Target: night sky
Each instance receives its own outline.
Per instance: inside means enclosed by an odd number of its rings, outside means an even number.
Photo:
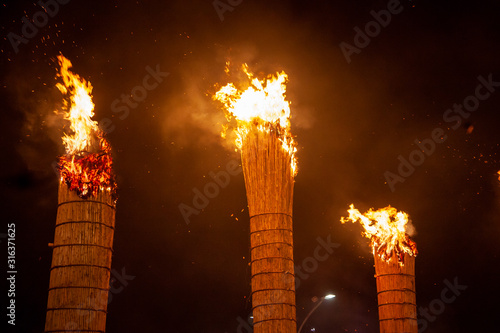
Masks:
[[[62,96],[56,87],[57,55],[61,53],[73,62],[73,71],[92,83],[96,120],[106,128],[112,148],[118,188],[117,216],[112,267],[120,292],[113,293],[108,307],[107,332],[249,332],[242,326],[251,313],[249,219],[242,172],[231,176],[230,183],[199,212],[188,217],[189,225],[179,210],[179,204],[193,206],[194,192],[213,181],[209,176],[241,161],[232,143],[219,138],[225,114],[209,96],[229,80],[224,71],[226,60],[235,65],[245,63],[260,77],[283,70],[288,74],[287,99],[291,101],[292,129],[298,143],[298,170],[294,192],[294,254],[296,267],[311,261],[316,248],[328,240],[339,245],[300,281],[296,296],[298,325],[315,305],[311,298],[334,292],[336,299],[324,302],[308,320],[304,332],[378,332],[377,298],[372,255],[359,225],[339,223],[351,202],[362,211],[391,205],[411,215],[419,254],[416,259],[417,306],[428,312],[428,319],[419,314],[421,332],[492,332],[498,330],[500,207],[500,184],[497,173],[500,168],[500,43],[500,4],[496,1],[381,1],[218,1],[219,14],[212,1],[62,1],[44,23],[40,5],[31,1],[2,2],[1,88],[1,188],[2,226],[0,231],[2,276],[7,275],[7,224],[16,224],[16,325],[12,332],[43,332],[52,252],[47,243],[53,242],[57,208],[58,179],[51,164],[64,152],[60,135],[69,127],[54,111],[61,107]],[[140,102],[123,102],[151,71],[161,72],[155,85]],[[447,283],[463,285],[449,305],[440,300]],[[385,27],[372,23],[374,13],[389,9],[394,11]],[[2,284],[2,326],[6,324],[7,286]],[[22,31],[24,23],[36,16],[39,20],[37,31]],[[398,166],[411,158],[418,166],[409,170]],[[368,25],[369,41],[356,35]],[[427,143],[427,151],[419,153],[418,141]]]

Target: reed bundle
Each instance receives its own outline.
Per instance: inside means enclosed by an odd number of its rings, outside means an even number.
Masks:
[[[115,201],[110,191],[100,189],[97,195],[84,199],[80,198],[75,191],[70,191],[65,182],[60,182],[58,197],[58,207],[53,248],[53,254],[50,277],[45,332],[105,332],[112,250],[115,221]]]
[[[244,174],[250,219],[251,267],[252,307],[253,311],[254,333],[296,333],[295,283],[293,253],[292,209],[294,176],[291,167],[291,157],[283,148],[276,131],[272,128],[267,131],[259,130],[255,127],[245,136],[242,147],[242,165]]]
[[[404,265],[399,264],[397,254],[393,253],[390,261],[383,260],[379,255],[374,255],[378,301],[379,319],[381,333],[418,333],[417,320],[415,284],[415,257],[404,252]]]

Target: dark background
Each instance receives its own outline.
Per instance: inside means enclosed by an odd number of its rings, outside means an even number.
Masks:
[[[315,304],[310,298],[332,292],[338,297],[322,304],[305,325],[304,332],[378,332],[378,320],[373,258],[359,225],[339,223],[350,203],[363,210],[391,205],[410,214],[417,231],[416,285],[418,306],[425,307],[440,297],[445,278],[468,287],[429,324],[426,332],[487,332],[497,330],[500,216],[499,199],[499,88],[455,131],[442,119],[445,111],[474,93],[480,75],[500,82],[499,9],[498,1],[402,1],[403,10],[348,64],[339,47],[340,42],[353,43],[355,30],[373,19],[369,11],[386,9],[388,1],[243,1],[220,19],[211,1],[73,1],[61,6],[55,16],[15,52],[7,37],[9,31],[21,35],[22,16],[31,17],[41,9],[34,1],[2,2],[1,93],[2,194],[2,234],[5,238],[8,223],[16,223],[17,307],[16,332],[43,332],[52,250],[46,245],[53,240],[57,203],[57,179],[51,164],[63,151],[60,137],[67,126],[53,111],[60,107],[62,96],[56,89],[57,55],[61,52],[73,62],[73,70],[94,85],[95,119],[111,118],[115,127],[109,135],[119,189],[113,262],[113,269],[136,277],[108,304],[107,332],[237,332],[238,317],[247,318],[250,312],[249,221],[242,173],[232,177],[229,185],[186,225],[177,205],[192,205],[193,188],[201,189],[210,181],[209,172],[217,172],[240,155],[218,136],[224,119],[222,110],[209,98],[218,84],[228,83],[223,69],[227,60],[235,64],[246,62],[259,76],[283,70],[289,75],[287,95],[292,104],[292,128],[298,143],[299,172],[296,178],[294,202],[294,234],[296,266],[312,255],[320,237],[341,244],[297,289],[297,320],[299,325]],[[398,183],[393,193],[385,182],[384,171],[397,172],[399,154],[406,158],[416,147],[413,140],[428,138],[436,127],[444,128],[448,137],[404,183]],[[110,109],[113,101],[142,83],[146,66],[157,67],[171,74],[123,119]],[[6,264],[6,240],[2,237],[2,267]],[[7,286],[1,292],[5,307]]]

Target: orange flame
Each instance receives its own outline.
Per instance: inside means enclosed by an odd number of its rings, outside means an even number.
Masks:
[[[114,176],[112,170],[111,148],[99,128],[97,122],[91,119],[94,114],[94,104],[91,96],[92,88],[91,84],[69,70],[72,66],[71,62],[60,54],[58,58],[61,69],[58,75],[63,82],[56,85],[63,94],[69,96],[64,101],[63,108],[66,112],[64,118],[70,122],[71,135],[65,134],[62,139],[67,153],[63,156],[59,157],[58,166],[61,176],[61,181],[65,181],[69,188],[76,191],[80,197],[85,198],[97,195],[98,189],[115,190]]]
[[[415,242],[411,240],[407,233],[409,219],[407,214],[390,206],[375,211],[371,209],[362,214],[351,204],[348,211],[349,217],[340,219],[342,223],[359,221],[364,228],[363,235],[371,240],[371,246],[374,255],[378,255],[382,259],[386,261],[390,261],[394,253],[396,253],[399,263],[403,264],[404,252],[415,257],[418,253]]]
[[[257,78],[249,71],[248,67],[245,63],[241,68],[247,76],[250,84],[246,90],[240,90],[232,83],[230,83],[220,89],[212,98],[221,102],[227,111],[227,117],[229,122],[233,116],[237,123],[236,133],[237,137],[235,143],[237,148],[241,149],[245,138],[253,126],[257,125],[258,130],[268,132],[272,130],[277,132],[283,148],[291,157],[291,168],[295,176],[297,169],[297,164],[295,155],[296,151],[296,145],[290,132],[290,107],[289,103],[286,99],[286,84],[288,77],[285,72],[277,73],[261,80]],[[225,137],[225,126],[222,136]]]
[[[64,99],[64,108],[68,111],[64,118],[70,121],[70,127],[74,135],[64,135],[63,140],[66,149],[66,153],[70,155],[87,151],[92,144],[91,141],[94,133],[99,131],[97,122],[92,120],[94,107],[91,96],[92,90],[91,84],[69,70],[72,66],[71,62],[63,56],[59,54],[58,58],[61,69],[58,76],[62,78],[63,84],[59,83],[55,85],[64,95],[70,95],[70,101]]]

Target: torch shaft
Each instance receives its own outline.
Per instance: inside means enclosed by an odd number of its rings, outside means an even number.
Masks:
[[[377,288],[380,331],[382,333],[388,333],[401,332],[418,333],[417,321],[415,283],[415,257],[404,253],[404,267],[398,263],[397,256],[394,254],[389,262],[383,260],[377,255],[375,255],[375,264]]]
[[[255,333],[273,333],[277,332],[288,333],[296,333],[295,285],[293,251],[292,207],[293,193],[293,175],[290,165],[290,156],[284,151],[276,133],[259,131],[255,129],[246,136],[242,151],[242,163],[245,179],[250,218],[251,265],[252,277],[252,304]]]
[[[70,191],[65,183],[61,182],[59,189],[58,209],[54,240],[46,317],[45,332],[81,331],[90,332],[105,332],[105,328],[108,297],[115,218],[115,205],[110,192],[100,190],[97,196],[82,200],[74,191]]]

